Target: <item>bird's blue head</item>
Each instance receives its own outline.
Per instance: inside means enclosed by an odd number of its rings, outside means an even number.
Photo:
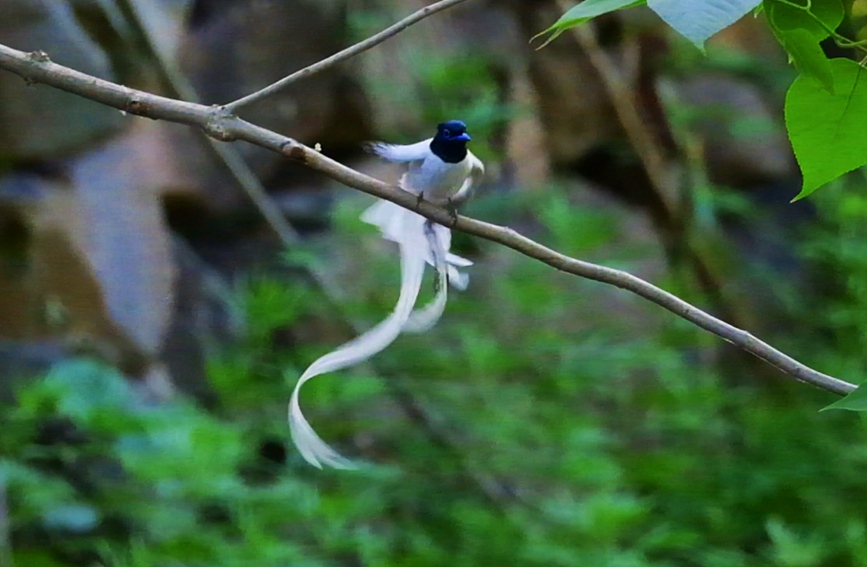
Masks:
[[[465,159],[467,152],[466,143],[471,140],[470,136],[466,133],[466,124],[458,120],[451,120],[439,124],[437,127],[437,132],[430,145],[431,151],[438,157],[447,163],[458,163]]]

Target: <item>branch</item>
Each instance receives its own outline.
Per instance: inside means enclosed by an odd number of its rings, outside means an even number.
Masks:
[[[748,333],[712,316],[672,294],[626,272],[593,264],[563,255],[508,228],[461,216],[454,220],[451,212],[426,201],[419,202],[415,195],[351,169],[292,139],[238,118],[222,107],[209,107],[159,96],[121,86],[53,63],[43,51],[27,53],[0,45],[0,68],[17,74],[30,84],[43,83],[135,115],[197,126],[210,136],[222,141],[242,140],[279,153],[348,186],[407,208],[433,221],[505,246],[561,271],[624,289],[644,298],[739,347],[796,379],[834,393],[844,395],[856,389],[854,385],[810,368]]]
[[[234,113],[242,106],[250,104],[273,94],[298,80],[305,78],[334,66],[339,63],[363,52],[383,42],[423,19],[435,13],[461,3],[467,0],[442,0],[417,11],[409,16],[378,33],[327,58],[295,72],[284,78],[258,91],[225,105],[226,110]]]

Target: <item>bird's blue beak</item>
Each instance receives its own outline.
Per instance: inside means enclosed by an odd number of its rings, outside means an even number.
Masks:
[[[464,141],[471,141],[471,137],[466,133],[464,133],[452,138],[453,140]]]

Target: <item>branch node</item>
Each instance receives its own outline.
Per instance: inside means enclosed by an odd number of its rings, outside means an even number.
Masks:
[[[304,147],[293,140],[284,143],[280,148],[281,153],[294,161],[304,164],[307,163],[307,155]]]
[[[237,118],[225,106],[215,105],[211,107],[210,119],[202,126],[202,130],[210,137],[220,141],[229,142],[234,141],[238,138],[233,131],[228,126],[228,122]]]
[[[49,56],[44,50],[34,50],[36,51],[29,52],[28,55],[29,60],[35,63],[48,63],[52,61]]]
[[[131,98],[126,104],[123,112],[138,116],[153,118],[150,106],[142,100],[135,98]]]

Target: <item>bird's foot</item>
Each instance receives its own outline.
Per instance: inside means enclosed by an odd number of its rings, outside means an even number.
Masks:
[[[424,200],[424,192],[422,191],[420,191],[417,196],[417,201],[416,206],[419,207]]]
[[[453,228],[457,225],[458,217],[457,203],[450,198],[448,198],[445,208],[449,213],[450,217],[452,221],[451,228]]]

